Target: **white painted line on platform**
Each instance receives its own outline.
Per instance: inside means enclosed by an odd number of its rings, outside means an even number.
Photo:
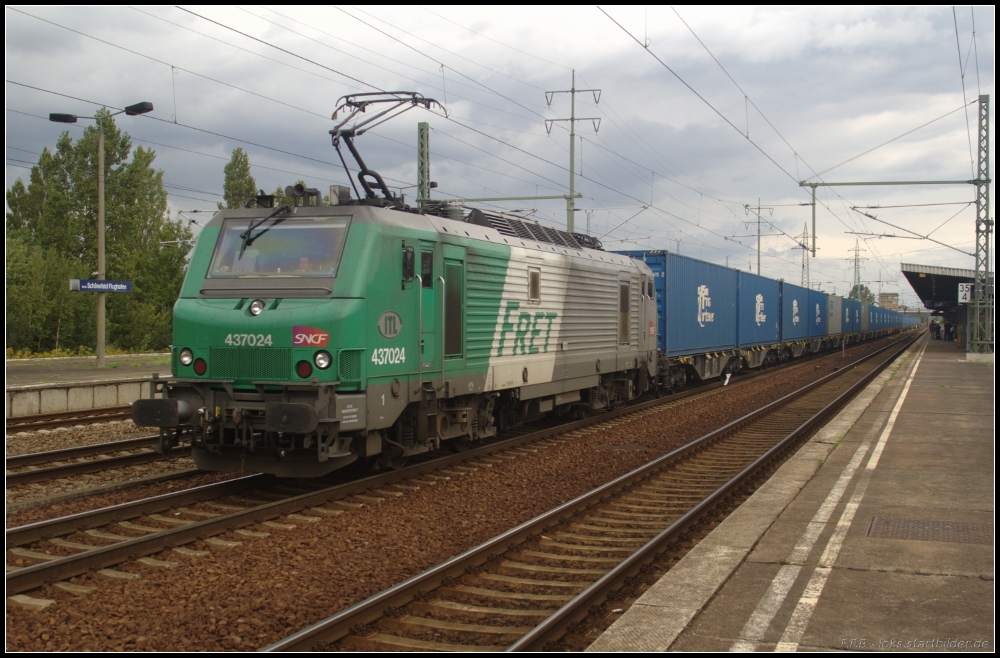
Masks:
[[[775,650],[782,652],[794,652],[798,650],[799,644],[838,556],[844,540],[859,507],[895,422],[919,366],[926,344],[917,358],[898,400],[863,472],[860,480],[845,508],[832,535],[828,541],[818,565],[808,583]]]
[[[819,536],[842,497],[869,449],[871,442],[882,423],[882,414],[879,413],[869,431],[810,522],[789,556],[789,564],[781,568],[741,631],[739,638],[731,646],[729,650],[735,652],[751,652],[757,650],[757,643],[761,641],[800,573]],[[916,364],[889,420],[872,457],[877,462],[876,454],[881,454],[881,447],[893,424],[900,405],[916,370]],[[923,347],[917,359],[917,365],[923,353]],[[808,585],[803,597],[809,594]],[[821,560],[820,564],[828,564]]]

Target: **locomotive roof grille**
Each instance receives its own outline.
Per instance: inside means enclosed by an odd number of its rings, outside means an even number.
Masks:
[[[572,234],[556,229],[542,225],[535,221],[506,214],[478,209],[473,209],[466,221],[475,224],[492,228],[505,236],[557,245],[574,249],[582,249],[581,245]]]

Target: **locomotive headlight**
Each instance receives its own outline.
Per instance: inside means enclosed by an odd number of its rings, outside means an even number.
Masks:
[[[182,365],[186,366],[190,366],[194,359],[192,351],[188,347],[181,350],[179,356],[179,360]]]
[[[318,351],[314,356],[314,362],[317,367],[322,370],[328,369],[331,364],[332,360],[331,355],[325,351]]]
[[[258,299],[251,302],[249,309],[251,315],[256,316],[260,314],[264,309],[265,305],[264,301]]]

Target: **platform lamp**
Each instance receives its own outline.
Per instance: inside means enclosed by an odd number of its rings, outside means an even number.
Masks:
[[[97,270],[96,275],[99,281],[105,279],[105,195],[104,142],[103,121],[101,116],[89,117],[58,113],[51,113],[49,117],[50,121],[61,123],[76,123],[78,119],[92,119],[97,122],[99,129],[98,160],[98,189]],[[105,368],[105,292],[98,292],[96,353],[97,357],[97,368]],[[123,113],[130,117],[150,112],[154,109],[152,102],[142,102],[127,107],[123,110],[107,115],[111,117]]]

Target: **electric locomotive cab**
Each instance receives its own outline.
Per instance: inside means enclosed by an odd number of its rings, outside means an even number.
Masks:
[[[335,283],[346,278],[344,259],[356,207],[317,205],[220,211],[201,233],[173,317],[172,377],[154,380],[154,398],[134,402],[132,414],[137,425],[160,427],[162,450],[177,442],[181,433],[190,433],[196,465],[207,470],[240,470],[304,476],[320,475],[355,460],[347,434],[352,420],[360,424],[357,396],[337,396],[337,392],[360,387],[358,362],[365,346],[363,332],[365,301],[348,283],[334,296]]]

